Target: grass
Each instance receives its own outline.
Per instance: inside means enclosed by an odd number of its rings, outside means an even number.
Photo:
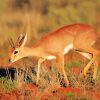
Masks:
[[[37,93],[36,98],[38,95],[38,97],[42,96],[39,94],[46,93],[52,95],[53,95],[53,97],[49,97],[49,99],[47,100],[56,100],[58,98],[68,98],[68,100],[93,100],[89,97],[83,94],[84,91],[87,91],[87,88],[90,92],[92,88],[93,89],[97,90],[100,89],[100,85],[99,83],[100,83],[99,75],[98,73],[97,78],[95,84],[90,83],[92,82],[92,77],[91,79],[92,73],[92,69],[87,73],[89,73],[85,78],[81,78],[80,75],[81,74],[76,74],[70,71],[72,70],[70,69],[73,68],[73,65],[75,69],[74,62],[75,64],[76,65],[80,65],[80,63],[81,62],[73,60],[75,61],[70,61],[70,63],[71,67],[69,69],[69,74],[68,72],[69,79],[71,83],[70,83],[72,88],[78,88],[83,90],[83,92],[80,92],[77,96],[75,95],[73,91],[67,92],[67,91],[64,93],[57,92],[53,93],[52,91],[56,90],[56,89],[60,88],[59,79],[59,77],[57,75],[58,71],[54,65],[50,68],[52,69],[44,69],[46,68],[42,65],[41,69],[39,85],[37,90]],[[15,79],[13,80],[12,81],[10,77],[0,77],[0,88],[2,88],[5,92],[9,93],[14,90],[19,90],[19,93],[22,93],[23,96],[27,95],[27,97],[31,98],[31,90],[27,90],[26,87],[22,87],[26,84],[29,85],[27,84],[32,84],[36,81],[36,77],[37,67],[34,67],[34,69],[28,68],[22,68],[22,70],[18,69],[17,70],[15,74]],[[34,84],[33,86],[33,87],[35,91]],[[45,97],[48,98],[48,96]],[[29,92],[28,94],[26,93]],[[45,100],[44,98],[43,100]],[[35,71],[32,71],[33,70]]]
[[[5,1],[0,1],[0,46],[0,66],[1,66],[6,63],[8,63],[8,58],[10,54],[8,54],[8,50],[10,47],[9,43],[8,42],[8,38],[11,37],[15,40],[19,34],[25,32],[25,33],[30,32],[28,33],[29,37],[28,44],[30,45],[35,43],[39,38],[43,36],[43,32],[45,34],[49,31],[53,29],[52,27],[60,26],[64,25],[60,23],[62,23],[66,24],[75,22],[74,19],[76,20],[77,18],[73,15],[72,11],[68,13],[68,11],[70,11],[69,7],[73,8],[74,6],[73,5],[68,3],[68,6],[64,7],[69,9],[66,12],[65,9],[61,8],[61,9],[57,9],[59,18],[55,19],[56,18],[56,14],[53,15],[53,18],[52,15],[53,11],[55,12],[57,10],[53,8],[52,9],[52,5],[49,5],[50,8],[48,8],[49,11],[51,7],[52,13],[49,12],[48,12],[46,16],[42,14],[41,8],[39,11],[37,11],[33,10],[28,13],[30,18],[31,23],[29,25],[30,28],[26,30],[23,28],[25,28],[24,24],[26,23],[26,19],[23,12],[21,11],[12,11],[9,9],[8,8],[8,4],[7,4],[9,0],[3,0]],[[35,90],[33,83],[36,82],[36,78],[37,66],[35,66],[28,61],[24,61],[27,65],[28,63],[27,68],[25,64],[17,64],[16,67],[20,67],[23,69],[22,70],[17,68],[14,80],[11,79],[10,75],[9,75],[6,77],[0,77],[0,89],[3,89],[6,93],[10,93],[12,91],[16,89],[20,93],[22,93],[22,95],[31,97],[32,96],[34,91],[28,90],[26,88],[24,85],[27,84],[32,84],[33,88],[33,90]],[[75,60],[77,59],[69,61],[65,66],[66,72],[70,81],[71,87],[77,88],[76,87],[85,90],[89,89],[89,91],[93,90],[100,90],[100,67],[98,70],[97,78],[95,82],[92,80],[93,70],[93,66],[90,67],[92,67],[88,72],[86,77],[81,77],[81,72],[77,74],[77,73],[71,71],[72,68],[77,68],[82,69],[83,65],[83,61],[77,60]],[[59,71],[55,65],[52,65],[51,69],[45,69],[43,65],[42,65],[41,69],[39,85],[37,88],[38,93],[34,96],[38,97],[44,92],[49,93],[47,94],[52,94],[52,90],[53,91],[60,87],[60,83],[59,82],[61,81],[57,75],[57,74]],[[62,96],[64,98],[68,97],[69,100],[73,100],[73,98],[76,98],[76,100],[91,100],[91,99],[81,93],[81,94],[76,97],[74,93],[72,92],[67,92],[64,94],[58,93],[57,95],[56,92],[52,100],[58,99]],[[90,19],[90,16],[92,13],[88,16],[87,16],[89,14],[85,13],[82,18],[84,17],[84,21],[80,21],[85,23],[89,21],[87,19],[89,17],[90,22],[92,22],[92,19]],[[73,18],[71,19],[65,14],[69,15],[72,13]],[[60,20],[63,20],[63,15],[65,20],[69,19],[67,21],[60,22]],[[73,10],[80,14],[81,10],[79,11],[76,9]],[[99,20],[98,18],[98,23],[95,25],[93,26],[99,26]],[[30,66],[36,68],[31,69]],[[61,14],[61,12],[63,12],[65,11],[65,13]],[[77,6],[81,4],[81,2],[79,2],[79,4]],[[77,8],[76,5],[75,3],[75,8]],[[49,13],[50,13],[50,16],[48,18]],[[88,5],[85,7],[82,8],[86,8]],[[82,4],[85,6],[83,2]],[[93,15],[94,16],[95,16],[94,12]],[[85,16],[88,17],[86,18],[85,19]],[[100,56],[98,59],[100,60]],[[92,8],[87,7],[90,9]],[[95,27],[98,29],[100,28]],[[40,0],[38,1],[42,2]],[[57,25],[55,24],[58,23]],[[32,40],[31,42],[29,41]],[[36,41],[35,39],[36,37]]]
[[[14,88],[15,90],[16,86],[15,82],[10,79],[11,78],[5,77],[0,77],[0,88],[4,90],[6,92],[11,92]]]
[[[82,64],[82,62],[78,60],[73,60],[71,61],[66,64],[65,63],[65,67],[71,68],[74,67],[76,68],[77,66],[79,68]]]
[[[70,93],[66,93],[66,94],[68,98],[68,100],[72,100],[76,97],[74,97],[74,93],[72,92],[68,92]]]

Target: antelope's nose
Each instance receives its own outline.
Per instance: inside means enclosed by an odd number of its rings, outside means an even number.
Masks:
[[[9,59],[9,62],[11,62],[11,59]]]

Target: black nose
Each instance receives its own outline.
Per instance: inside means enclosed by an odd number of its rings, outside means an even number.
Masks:
[[[11,62],[11,59],[9,59],[9,62]]]

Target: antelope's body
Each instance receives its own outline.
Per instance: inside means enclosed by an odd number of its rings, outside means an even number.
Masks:
[[[65,26],[53,32],[49,33],[41,39],[32,47],[31,48],[29,47],[24,46],[27,38],[27,35],[26,35],[24,40],[22,44],[22,45],[17,48],[16,48],[12,54],[11,58],[11,62],[14,62],[24,57],[29,56],[38,56],[40,58],[38,62],[37,82],[38,85],[40,69],[40,64],[47,59],[49,60],[54,59],[56,59],[58,63],[58,68],[59,66],[60,70],[64,75],[65,79],[67,83],[68,86],[69,82],[66,75],[64,68],[64,56],[69,50],[74,49],[84,56],[91,60],[90,61],[84,69],[84,75],[86,75],[86,73],[92,63],[94,63],[95,67],[94,68],[94,72],[93,76],[94,80],[96,78],[97,68],[98,64],[96,59],[99,53],[99,51],[93,48],[93,44],[95,43],[97,38],[97,34],[95,30],[95,29],[88,25],[80,24],[72,24],[74,25]],[[15,52],[16,51],[20,52],[17,55],[13,53]]]
[[[85,51],[83,47],[83,45],[84,47],[88,46],[86,47],[93,45],[93,44],[96,40],[97,37],[96,32],[93,28],[87,25],[79,24],[75,24],[73,25],[65,26],[59,29],[58,30],[48,34],[41,39],[40,40],[39,42],[34,45],[34,47],[42,49],[37,52],[41,52],[42,53],[38,55],[42,55],[40,56],[47,58],[50,56],[56,56],[54,55],[58,52],[60,52],[64,54],[68,53],[66,52],[70,50],[67,49],[71,49],[73,48],[78,49],[80,48],[81,50],[82,51],[87,52],[89,51]],[[82,46],[82,48],[80,47],[81,46]]]

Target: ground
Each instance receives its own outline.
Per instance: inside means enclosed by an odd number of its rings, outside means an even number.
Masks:
[[[47,61],[42,64],[40,76],[40,80],[38,85],[35,84],[36,78],[37,67],[30,68],[26,68],[18,69],[17,70],[15,74],[15,78],[3,77],[0,78],[0,100],[8,100],[9,97],[9,100],[99,100],[100,96],[100,69],[99,67],[98,72],[96,80],[94,81],[92,77],[93,73],[93,64],[91,67],[88,72],[86,77],[83,77],[82,75],[82,71],[84,67],[84,65],[86,65],[88,61],[87,59],[81,57],[80,55],[76,54],[73,55],[73,54],[71,51],[68,56],[65,56],[65,69],[68,76],[69,82],[70,82],[70,86],[67,87],[64,83],[62,79],[59,79],[59,76],[57,76],[58,71],[55,66],[55,61]],[[61,83],[62,81],[62,85]]]

